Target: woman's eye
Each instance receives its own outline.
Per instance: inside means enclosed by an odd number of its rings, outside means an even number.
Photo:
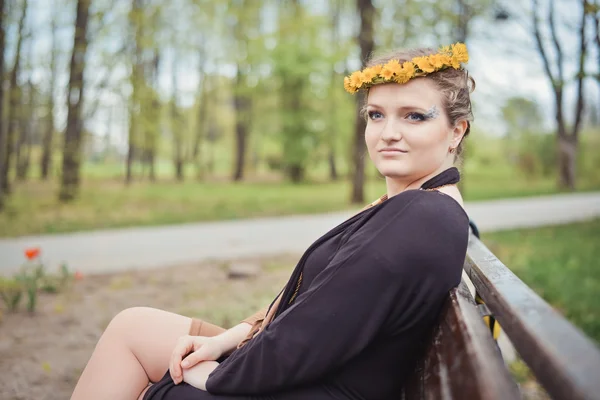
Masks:
[[[415,112],[408,114],[406,118],[412,121],[422,121],[426,120],[426,118],[424,114],[423,114]]]
[[[370,111],[369,110],[368,115],[371,120],[374,120],[379,119],[383,117],[383,115],[381,112],[377,111]]]

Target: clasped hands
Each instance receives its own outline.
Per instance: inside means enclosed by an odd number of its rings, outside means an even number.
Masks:
[[[223,342],[217,337],[213,337],[193,336],[188,335],[180,337],[173,351],[170,362],[169,369],[172,380],[176,384],[185,382],[199,389],[206,391],[206,382],[209,375],[219,364],[216,360],[220,358],[225,352]]]

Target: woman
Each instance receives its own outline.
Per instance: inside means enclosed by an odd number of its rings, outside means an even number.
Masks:
[[[334,228],[316,241],[301,258],[285,288],[269,308],[228,330],[197,320],[150,308],[134,308],[123,311],[113,319],[102,336],[75,389],[72,399],[312,399],[396,399],[407,376],[422,352],[449,291],[459,283],[468,240],[469,220],[462,207],[462,198],[456,186],[460,176],[454,165],[472,120],[470,96],[474,83],[460,64],[469,61],[466,47],[461,43],[438,50],[422,49],[400,52],[370,61],[367,67],[345,78],[344,87],[348,92],[367,91],[365,140],[370,158],[386,180],[387,194],[353,217]]]

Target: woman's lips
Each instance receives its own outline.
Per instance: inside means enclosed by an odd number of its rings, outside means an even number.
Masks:
[[[381,153],[386,154],[403,154],[408,152],[405,150],[394,148],[384,148],[378,151]]]

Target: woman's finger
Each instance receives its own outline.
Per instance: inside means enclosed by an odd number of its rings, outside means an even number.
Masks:
[[[207,355],[205,349],[208,347],[204,346],[200,347],[200,348],[189,355],[181,362],[181,367],[186,368],[190,368],[202,361],[206,361],[207,359]]]
[[[181,361],[184,355],[186,355],[193,347],[193,339],[187,335],[180,338],[177,344],[174,349],[171,358],[169,367],[171,378],[176,385],[182,381],[182,376]]]

